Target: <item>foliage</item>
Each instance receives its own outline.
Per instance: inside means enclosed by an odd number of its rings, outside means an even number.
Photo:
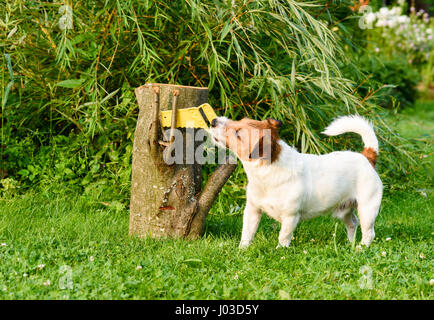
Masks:
[[[370,78],[378,83],[391,85],[387,90],[383,90],[381,94],[382,99],[378,101],[381,105],[391,107],[396,102],[403,106],[409,106],[415,101],[417,93],[416,86],[422,77],[427,87],[431,83],[434,76],[430,62],[434,46],[432,21],[428,18],[428,14],[421,9],[417,13],[414,7],[409,8],[410,14],[406,16],[407,4],[403,1],[398,1],[400,5],[379,8],[375,11],[366,13],[363,17],[363,23],[366,28],[366,52],[360,62],[361,69],[370,75]]]
[[[375,101],[381,106],[390,108],[407,107],[412,105],[415,101],[418,95],[416,87],[421,78],[420,74],[410,65],[405,56],[388,57],[388,56],[379,52],[374,55],[363,55],[357,59],[360,67],[368,76],[369,81],[362,83],[358,89],[361,94],[365,95],[369,93],[373,86],[382,87],[375,97]]]
[[[376,13],[370,13],[365,16],[366,25],[371,28],[375,22],[375,27],[368,32],[368,40],[373,41],[376,51],[380,50],[387,54],[391,57],[397,54],[404,55],[408,58],[409,63],[419,67],[428,61],[429,55],[432,51],[434,47],[433,30],[430,25],[430,21],[427,13],[422,10],[415,12],[414,7],[411,7],[409,16],[401,14],[403,9],[402,7],[396,6],[391,8],[383,7]]]
[[[9,83],[13,83],[8,97],[2,95],[2,166],[6,166],[9,175],[31,186],[45,178],[41,183],[64,181],[85,186],[99,180],[120,184],[122,191],[129,180],[131,149],[137,109],[133,89],[147,82],[157,82],[210,87],[210,102],[219,113],[235,118],[246,116],[257,118],[273,117],[284,121],[283,138],[303,151],[317,153],[333,149],[333,143],[339,142],[340,150],[350,145],[346,140],[320,137],[319,132],[336,116],[357,112],[373,120],[385,151],[382,161],[392,175],[401,173],[409,158],[406,151],[399,150],[399,143],[378,114],[379,109],[371,102],[372,94],[361,97],[355,89],[358,85],[342,75],[341,66],[352,64],[344,50],[345,39],[335,35],[335,29],[345,29],[345,17],[352,14],[349,8],[350,1],[334,1],[326,3],[271,0],[267,1],[179,1],[167,3],[156,1],[108,1],[102,2],[88,1],[69,3],[71,10],[56,3],[28,1],[10,1],[0,4],[1,43],[5,53],[9,54],[12,62],[13,76],[3,67],[1,90],[4,94]],[[6,56],[2,56],[3,66],[7,65]]]

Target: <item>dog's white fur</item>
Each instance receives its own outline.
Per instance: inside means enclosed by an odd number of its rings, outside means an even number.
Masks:
[[[289,247],[293,232],[299,221],[309,219],[332,211],[334,217],[341,219],[346,226],[348,238],[352,242],[358,222],[353,210],[357,208],[362,234],[362,244],[369,246],[375,236],[374,223],[380,207],[382,196],[382,183],[376,171],[366,157],[360,153],[345,151],[334,152],[323,155],[316,155],[299,153],[296,149],[279,140],[281,151],[277,160],[271,163],[265,163],[259,160],[241,160],[248,178],[247,192],[247,201],[243,218],[243,227],[240,245],[241,248],[249,246],[256,232],[263,211],[271,217],[282,223],[278,239],[280,247]],[[361,116],[346,116],[334,120],[323,133],[332,136],[348,132],[354,132],[361,135],[366,148],[372,148],[378,155],[378,142],[371,124]],[[211,129],[211,136],[221,138],[216,140],[219,145],[224,133],[224,126],[231,121],[221,116],[215,127]]]

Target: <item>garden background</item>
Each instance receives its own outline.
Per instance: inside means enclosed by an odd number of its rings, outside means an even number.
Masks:
[[[432,299],[432,225],[432,180],[434,77],[432,1],[405,2],[361,1],[195,1],[30,1],[8,0],[0,4],[1,91],[0,200],[0,299],[53,298],[200,299],[314,299],[333,298],[356,299]],[[319,134],[336,116],[358,113],[373,121],[380,141],[380,155],[377,169],[385,187],[383,205],[377,221],[377,239],[368,250],[346,242],[344,226],[329,217],[323,217],[300,224],[289,250],[274,250],[279,227],[272,219],[263,218],[253,246],[243,253],[237,249],[245,200],[246,177],[240,164],[222,191],[208,217],[204,238],[198,241],[137,239],[128,237],[128,215],[132,146],[138,109],[133,89],[148,82],[156,82],[209,87],[211,104],[218,114],[237,119],[247,116],[257,119],[272,117],[283,121],[281,137],[302,152],[321,153],[344,149],[361,150],[360,136],[349,134],[332,139]],[[208,165],[203,173],[205,179],[216,167]]]

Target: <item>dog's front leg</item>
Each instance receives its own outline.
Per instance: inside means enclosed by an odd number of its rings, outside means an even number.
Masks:
[[[246,248],[251,242],[256,232],[262,215],[260,209],[256,207],[248,201],[247,202],[244,212],[243,219],[243,227],[242,232],[241,241],[238,248]]]
[[[300,217],[299,214],[295,214],[297,215],[293,215],[287,216],[282,218],[281,228],[278,239],[279,241],[277,248],[282,247],[289,247],[291,240],[292,234],[296,227]]]

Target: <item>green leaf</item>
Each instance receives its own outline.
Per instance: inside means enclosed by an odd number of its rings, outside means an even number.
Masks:
[[[67,79],[69,80],[64,80],[57,83],[56,86],[68,88],[72,88],[72,89],[80,87],[83,83],[84,83],[85,79]]]
[[[295,59],[293,59],[292,62],[291,78],[291,84],[293,89],[295,89]]]
[[[29,171],[25,169],[22,169],[18,171],[18,174],[24,177],[28,176],[29,175]]]

